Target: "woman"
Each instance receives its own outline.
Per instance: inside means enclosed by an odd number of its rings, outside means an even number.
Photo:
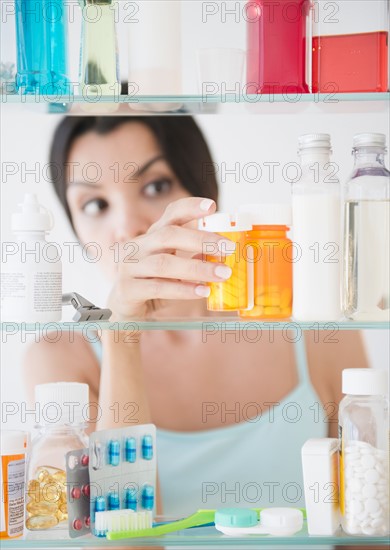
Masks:
[[[164,513],[179,515],[203,508],[231,505],[303,505],[300,459],[300,447],[310,437],[337,436],[337,405],[341,397],[341,369],[367,366],[362,342],[357,332],[339,331],[334,339],[308,331],[296,342],[281,331],[265,332],[256,340],[241,332],[204,334],[199,331],[178,331],[145,331],[137,337],[122,333],[120,339],[113,331],[104,331],[101,344],[93,347],[79,334],[72,344],[65,337],[54,346],[42,341],[30,349],[26,363],[25,376],[30,389],[37,383],[65,380],[89,383],[92,402],[99,402],[103,414],[95,428],[102,429],[125,425],[127,415],[141,423],[154,422],[158,428],[158,455],[160,484]],[[51,163],[68,167],[64,177],[53,171],[54,187],[80,242],[98,242],[103,251],[102,265],[113,282],[108,304],[116,321],[164,317],[201,317],[206,315],[207,282],[226,280],[231,274],[224,264],[201,261],[200,256],[206,242],[220,245],[221,236],[196,230],[197,220],[216,211],[217,185],[209,150],[200,131],[191,117],[70,117],[64,119],[56,130],[51,151]],[[84,167],[89,163],[99,164],[103,173],[96,183],[86,181]],[[114,245],[131,252],[131,261],[114,262],[112,249]],[[119,412],[119,418],[114,418],[114,408]]]

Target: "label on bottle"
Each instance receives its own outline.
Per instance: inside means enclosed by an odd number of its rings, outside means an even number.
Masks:
[[[0,474],[0,481],[2,490],[1,501],[0,524],[0,539],[17,537],[23,535],[24,513],[24,493],[25,471],[25,455],[11,455],[1,457]]]

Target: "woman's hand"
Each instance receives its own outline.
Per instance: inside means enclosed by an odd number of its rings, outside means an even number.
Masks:
[[[150,227],[146,234],[135,238],[132,242],[137,252],[129,261],[124,260],[119,263],[117,279],[109,299],[109,306],[113,312],[112,320],[119,321],[145,318],[156,306],[156,300],[190,300],[204,298],[209,295],[209,287],[204,283],[216,281],[220,282],[229,278],[232,270],[222,263],[206,261],[200,258],[207,251],[207,255],[216,255],[232,248],[232,242],[217,234],[183,227],[190,222],[214,213],[216,208],[215,202],[210,199],[190,197],[172,202],[166,209],[162,217]]]

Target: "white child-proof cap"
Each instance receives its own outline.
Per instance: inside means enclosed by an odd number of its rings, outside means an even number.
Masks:
[[[81,383],[63,382],[55,383],[43,384],[35,386],[35,400],[39,407],[39,425],[53,425],[76,424],[84,423],[88,421],[89,388],[87,384]]]
[[[1,456],[16,455],[21,455],[26,454],[30,443],[30,438],[29,433],[19,430],[1,430],[0,437],[0,450]]]
[[[290,205],[285,203],[263,203],[259,204],[248,204],[240,205],[239,209],[240,211],[249,215],[251,220],[252,225],[283,225],[290,226],[292,222],[292,210]]]
[[[312,134],[308,134],[302,135],[298,137],[298,144],[299,152],[309,149],[318,148],[322,148],[331,149],[331,139],[329,134],[323,133],[314,133]]]
[[[39,203],[36,194],[26,193],[24,197],[24,202],[18,205],[21,209],[21,212],[13,213],[11,220],[11,229],[14,231],[50,231],[53,227],[53,218],[49,211]]]
[[[353,139],[353,148],[362,147],[366,146],[369,147],[379,147],[386,148],[386,137],[384,134],[376,133],[362,133],[354,136]]]
[[[199,220],[198,228],[202,230],[219,233],[224,232],[248,231],[252,229],[251,218],[249,214],[245,213],[230,214],[228,213],[219,212],[203,218]]]
[[[361,368],[357,369],[344,369],[342,372],[342,391],[344,394],[355,395],[384,395],[388,394],[388,372],[384,369]]]
[[[289,536],[301,530],[303,526],[303,515],[301,510],[290,508],[267,508],[260,511],[260,524],[270,535],[279,536]]]

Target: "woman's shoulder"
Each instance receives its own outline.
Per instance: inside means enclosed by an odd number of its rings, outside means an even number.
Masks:
[[[75,381],[84,382],[90,384],[94,382],[99,372],[99,366],[98,361],[89,341],[80,333],[64,331],[60,334],[49,333],[38,341],[29,345],[24,356],[23,365],[23,373],[30,395],[33,387],[37,384],[61,381]]]

